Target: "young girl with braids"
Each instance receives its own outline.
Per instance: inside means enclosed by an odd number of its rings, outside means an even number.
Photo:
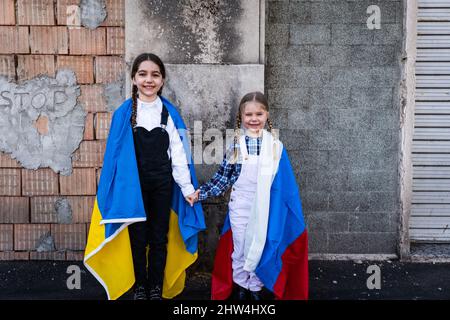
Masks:
[[[274,136],[272,123],[269,119],[269,111],[267,99],[262,92],[252,92],[245,95],[240,102],[236,122],[234,144],[228,149],[220,168],[209,181],[201,186],[196,192],[199,202],[209,197],[221,195],[231,187],[232,189],[228,206],[228,212],[217,250],[212,278],[212,299],[225,299],[229,297],[233,288],[237,289],[237,300],[261,300],[261,288],[265,287],[274,292],[277,298],[304,298],[307,275],[305,271],[305,256],[301,258],[303,266],[284,265],[285,268],[292,268],[301,274],[301,285],[291,293],[287,294],[285,285],[274,287],[278,278],[272,278],[280,272],[275,266],[280,266],[284,263],[276,256],[283,248],[265,246],[267,239],[291,237],[286,241],[292,245],[292,239],[297,238],[304,232],[304,226],[299,195],[294,176],[281,142]],[[296,231],[292,234],[283,230],[288,206],[292,204],[296,206],[293,216],[296,220],[293,226]],[[303,238],[300,252],[307,252]],[[280,192],[282,187],[290,188],[292,190]],[[264,130],[267,123],[269,131]],[[281,163],[283,171],[278,170]],[[283,199],[288,193],[290,198]],[[241,136],[241,126],[244,132]]]
[[[105,153],[104,164],[97,194],[98,206],[99,219],[93,214],[93,221],[101,220],[100,224],[92,223],[85,261],[105,247],[105,258],[97,254],[99,261],[93,261],[89,270],[96,268],[93,273],[104,285],[109,297],[117,297],[124,293],[135,280],[134,295],[135,300],[148,299],[160,300],[163,295],[170,298],[180,293],[184,285],[184,269],[196,260],[197,240],[197,232],[205,228],[201,206],[194,203],[196,179],[192,163],[187,156],[188,150],[182,140],[185,127],[181,117],[175,107],[161,95],[166,76],[164,64],[158,56],[150,53],[145,53],[136,57],[131,69],[132,89],[132,98],[125,101],[114,113]],[[94,234],[99,225],[105,225],[104,231],[100,230],[101,236],[107,238],[98,244]],[[131,255],[125,250],[121,257],[113,258],[123,248],[131,248]],[[107,267],[111,267],[115,274],[102,277]],[[116,236],[127,226],[129,236]],[[181,239],[186,242],[177,246],[172,245],[175,240],[169,239]],[[180,233],[181,237],[170,237],[170,230]],[[113,244],[124,239],[130,242],[125,245]],[[171,262],[169,280],[165,266]],[[126,269],[132,275],[124,275]],[[119,288],[113,294],[111,288]],[[174,213],[182,218],[173,218]],[[132,262],[122,263],[123,259]],[[178,220],[178,224],[171,222]],[[147,245],[149,249],[147,259]],[[174,259],[172,252],[176,252]]]
[[[154,299],[160,299],[167,252],[167,236],[169,225],[169,215],[171,207],[173,181],[179,186],[183,195],[188,203],[193,206],[195,189],[193,185],[185,151],[178,131],[168,109],[169,102],[161,96],[166,74],[164,65],[158,56],[149,53],[138,56],[133,63],[131,74],[133,84],[132,91],[132,109],[131,124],[133,131],[135,149],[141,187],[145,209],[147,213],[147,221],[135,223],[129,226],[130,239],[131,243],[136,281],[135,292],[135,299],[145,298],[145,287],[149,287],[149,298]],[[148,279],[146,272],[147,261],[146,254],[147,244],[150,248],[148,258]]]

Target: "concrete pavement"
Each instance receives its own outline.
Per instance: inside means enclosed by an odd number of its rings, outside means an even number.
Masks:
[[[396,260],[380,261],[332,261],[316,260],[310,262],[310,300],[445,300],[450,299],[450,263],[423,263],[401,262]],[[102,287],[90,273],[86,270],[81,262],[53,261],[2,261],[0,265],[0,300],[103,300],[107,298]],[[185,291],[176,299],[197,300],[208,300],[210,295],[210,273],[197,273],[188,274]],[[67,286],[67,280],[72,274],[67,273],[67,269],[71,265],[79,266],[81,271],[80,288],[69,290]],[[369,285],[376,286],[376,272],[367,269],[374,265],[372,269],[379,272],[379,289],[368,289],[367,283],[370,276]],[[132,298],[131,293],[127,293],[120,299],[127,300]],[[266,293],[266,297],[270,298],[270,294]]]

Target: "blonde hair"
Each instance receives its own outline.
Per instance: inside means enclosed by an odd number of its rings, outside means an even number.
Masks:
[[[244,95],[240,102],[236,118],[235,126],[234,147],[234,156],[232,162],[234,163],[238,160],[237,144],[239,143],[241,126],[242,124],[242,113],[244,112],[245,106],[248,102],[252,102],[252,101],[260,103],[263,107],[266,112],[269,112],[268,100],[264,94],[258,91],[254,91],[256,92],[251,92]],[[267,122],[269,128],[269,132],[273,133],[273,124],[272,122],[268,117]]]

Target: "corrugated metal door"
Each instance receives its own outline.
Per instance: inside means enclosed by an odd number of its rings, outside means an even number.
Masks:
[[[410,221],[410,239],[414,242],[450,242],[450,0],[419,0],[416,76],[416,102],[413,144],[413,188],[412,211]]]

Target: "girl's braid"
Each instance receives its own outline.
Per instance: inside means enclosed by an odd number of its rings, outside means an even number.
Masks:
[[[273,124],[271,120],[268,117],[267,122],[269,128],[269,132],[274,136],[274,138],[278,139],[277,134],[276,130],[274,130]]]
[[[273,135],[274,139],[278,139],[278,138],[277,134],[279,133],[274,130],[272,121],[271,121],[268,117],[267,122],[269,128],[269,132]],[[276,144],[273,144],[273,155],[274,161],[277,157],[277,151]]]
[[[272,134],[273,128],[273,123],[272,122],[268,117],[267,121],[269,129],[269,133],[270,131]]]
[[[135,130],[137,113],[137,97],[138,89],[136,85],[133,85],[132,90],[132,110],[131,123],[133,130]]]
[[[236,118],[235,134],[234,139],[234,161],[237,161],[238,157],[238,154],[237,145],[239,142],[240,133],[241,125],[241,114],[240,110],[238,110],[238,114]]]

